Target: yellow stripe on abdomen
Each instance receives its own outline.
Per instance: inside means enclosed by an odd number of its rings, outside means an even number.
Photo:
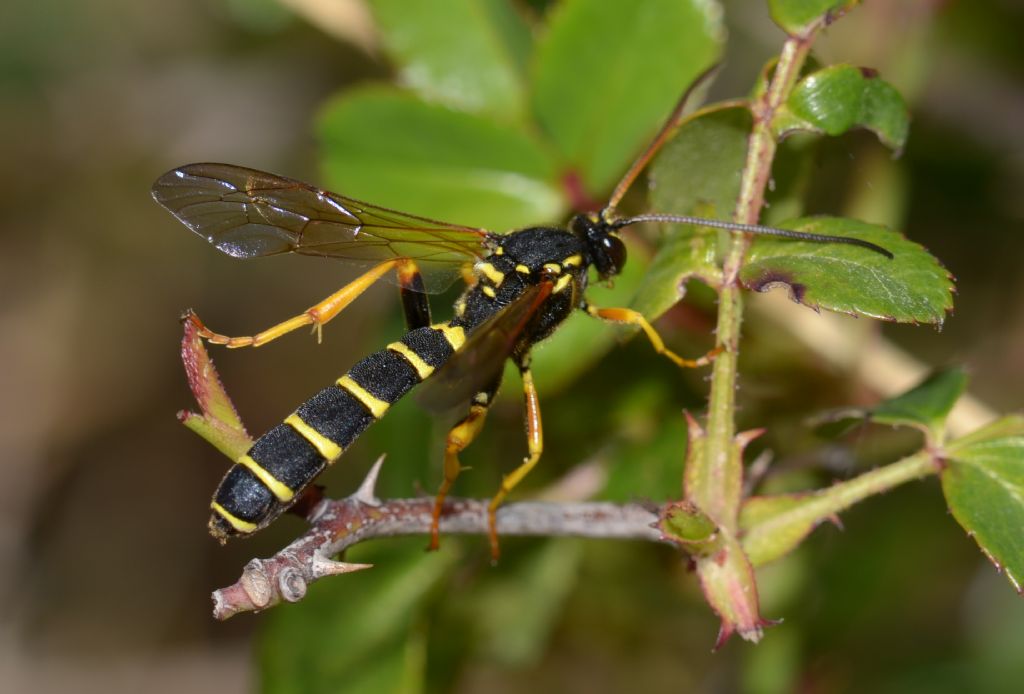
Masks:
[[[252,533],[258,528],[257,524],[246,521],[235,516],[225,509],[214,500],[211,504],[211,509],[230,524],[235,530],[241,533]]]
[[[347,375],[346,375],[337,380],[336,384],[350,394],[364,406],[373,416],[376,420],[382,418],[390,406],[389,403],[377,398]]]
[[[342,452],[342,448],[336,443],[317,431],[299,417],[297,413],[291,415],[284,420],[284,423],[288,424],[317,450],[321,456],[325,458],[328,462],[333,462],[341,456]]]
[[[465,333],[462,327],[456,326],[451,326],[446,323],[431,325],[430,327],[442,333],[454,351],[458,351],[465,342]]]
[[[422,381],[429,377],[434,371],[434,367],[425,362],[422,358],[407,345],[401,342],[395,342],[387,345],[387,349],[403,357],[407,363],[415,369],[420,380]]]
[[[278,480],[248,455],[243,455],[236,460],[236,463],[245,467],[253,473],[274,495],[280,502],[288,502],[294,497],[295,492],[286,485]]]

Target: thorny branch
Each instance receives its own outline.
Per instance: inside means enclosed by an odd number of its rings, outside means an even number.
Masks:
[[[381,500],[375,496],[374,489],[382,462],[380,458],[355,493],[342,499],[324,499],[309,515],[311,525],[305,534],[270,558],[250,560],[237,583],[213,592],[214,618],[223,620],[242,612],[262,610],[284,601],[297,602],[304,597],[309,584],[324,577],[367,569],[372,565],[347,563],[332,558],[349,547],[369,539],[424,534],[430,531],[433,498]],[[659,542],[669,542],[656,527],[660,508],[638,504],[617,504],[601,502],[520,502],[501,507],[497,514],[497,533],[506,536],[568,536],[615,539],[638,539]],[[450,499],[445,504],[439,528],[443,534],[487,534],[487,500]]]

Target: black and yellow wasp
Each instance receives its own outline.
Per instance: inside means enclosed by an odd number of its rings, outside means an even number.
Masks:
[[[550,334],[576,309],[600,319],[639,326],[657,351],[682,367],[708,364],[715,352],[689,361],[669,350],[642,314],[627,308],[601,308],[588,303],[585,296],[592,269],[600,281],[618,275],[626,260],[626,249],[618,234],[623,227],[646,221],[686,223],[808,240],[854,244],[891,257],[887,250],[858,239],[808,234],[789,230],[669,215],[616,216],[616,208],[629,187],[678,122],[686,94],[661,131],[627,173],[601,212],[574,215],[565,228],[537,226],[502,234],[441,222],[365,203],[275,175],[233,165],[208,163],[190,164],[167,172],[154,183],[152,197],[185,225],[228,255],[244,258],[290,253],[335,258],[373,265],[365,274],[303,313],[250,337],[228,337],[208,330],[193,313],[188,315],[208,341],[230,347],[259,346],[299,327],[311,325],[317,330],[383,275],[395,271],[409,333],[357,363],[350,371],[303,403],[281,423],[268,431],[231,467],[213,496],[209,531],[220,540],[261,530],[297,501],[300,495],[361,433],[413,387],[429,378],[445,383],[440,396],[465,405],[465,416],[447,433],[443,481],[434,503],[431,546],[436,548],[443,501],[460,471],[459,454],[479,432],[500,384],[505,359],[512,359],[522,375],[528,456],[503,482],[488,507],[492,551],[496,556],[495,509],[540,460],[543,444],[540,408],[530,369],[530,349]],[[473,279],[456,302],[451,320],[432,324],[423,275],[454,274],[470,265]]]

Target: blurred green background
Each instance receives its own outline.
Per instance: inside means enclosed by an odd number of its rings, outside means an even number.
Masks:
[[[602,542],[507,540],[502,565],[491,570],[483,540],[449,538],[440,554],[424,555],[420,538],[360,548],[354,559],[373,557],[380,569],[316,585],[306,603],[219,624],[210,619],[209,590],[234,581],[247,558],[268,555],[302,529],[291,517],[249,542],[219,548],[206,534],[207,503],[227,461],[177,424],[173,413],[192,404],[178,359],[179,312],[192,305],[215,330],[247,334],[293,313],[337,288],[351,273],[333,263],[287,257],[240,263],[217,253],[158,208],[147,195],[153,178],[174,165],[206,160],[240,163],[311,181],[323,181],[312,123],[319,107],[345,87],[393,76],[364,6],[340,0],[50,2],[8,2],[0,11],[1,252],[0,493],[0,687],[10,692],[244,692],[264,685],[271,691],[385,691],[399,685],[441,691],[698,691],[702,692],[1019,691],[1024,675],[1024,606],[947,514],[935,480],[900,488],[843,516],[844,531],[822,527],[800,551],[760,572],[764,615],[786,618],[757,648],[737,641],[710,655],[717,627],[685,565],[666,548]],[[817,51],[821,59],[874,66],[910,100],[913,118],[910,142],[897,162],[866,134],[840,138],[821,147],[811,209],[888,218],[936,254],[958,278],[957,310],[943,329],[883,326],[882,333],[930,365],[966,364],[975,396],[999,411],[1020,408],[1024,386],[1023,236],[1024,226],[1024,9],[1012,0],[870,2],[824,34]],[[686,431],[678,411],[701,408],[706,387],[701,372],[681,376],[634,340],[543,399],[547,450],[530,488],[540,489],[571,470],[608,475],[605,497],[636,499],[679,478]],[[875,395],[755,313],[748,324],[740,394],[742,426],[769,426],[778,470],[809,485],[844,477],[915,445],[887,432],[863,432],[840,448],[809,437],[803,418],[817,408],[870,402]],[[394,290],[383,285],[349,308],[320,345],[300,334],[257,350],[212,353],[250,431],[262,432],[333,376],[401,331]],[[324,480],[334,495],[349,489],[381,451],[389,452],[380,492],[391,497],[435,489],[443,427],[406,402],[370,432]],[[783,38],[759,2],[725,2],[729,42],[712,98],[742,95]],[[459,480],[459,494],[486,496],[522,447],[518,396],[503,400],[464,462],[476,468]],[[705,347],[714,309],[698,298],[665,321],[672,343],[692,354]],[[852,333],[879,329],[863,319],[846,323]]]

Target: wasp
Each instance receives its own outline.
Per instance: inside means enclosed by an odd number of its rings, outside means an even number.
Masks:
[[[198,163],[176,168],[159,177],[152,188],[153,198],[187,227],[233,258],[252,258],[286,253],[335,258],[370,267],[360,277],[304,312],[250,337],[229,337],[209,330],[191,311],[187,316],[207,341],[229,347],[259,346],[306,325],[318,331],[385,274],[395,273],[408,331],[403,337],[355,364],[348,372],[301,404],[284,421],[261,436],[229,469],[212,498],[209,530],[219,540],[256,533],[293,505],[326,467],[337,461],[358,436],[412,388],[428,379],[435,382],[434,397],[464,406],[464,416],[447,432],[442,479],[433,508],[430,548],[436,548],[443,503],[460,472],[459,455],[478,434],[501,383],[505,359],[511,359],[522,375],[528,455],[502,482],[489,504],[489,535],[493,556],[498,556],[495,510],[541,459],[543,448],[541,410],[530,367],[531,350],[576,310],[599,319],[639,327],[657,352],[684,368],[706,365],[717,351],[689,360],[671,351],[645,317],[633,309],[590,305],[585,296],[592,274],[601,282],[621,273],[628,256],[619,231],[642,221],[692,224],[820,242],[853,244],[892,257],[886,249],[856,238],[818,235],[771,227],[665,214],[620,217],[616,210],[624,194],[680,121],[689,90],[644,153],[633,163],[601,211],[574,215],[565,227],[536,226],[501,234],[478,228],[447,223],[363,202],[280,176],[230,164]],[[469,266],[473,279],[455,303],[452,319],[433,324],[427,295]]]

